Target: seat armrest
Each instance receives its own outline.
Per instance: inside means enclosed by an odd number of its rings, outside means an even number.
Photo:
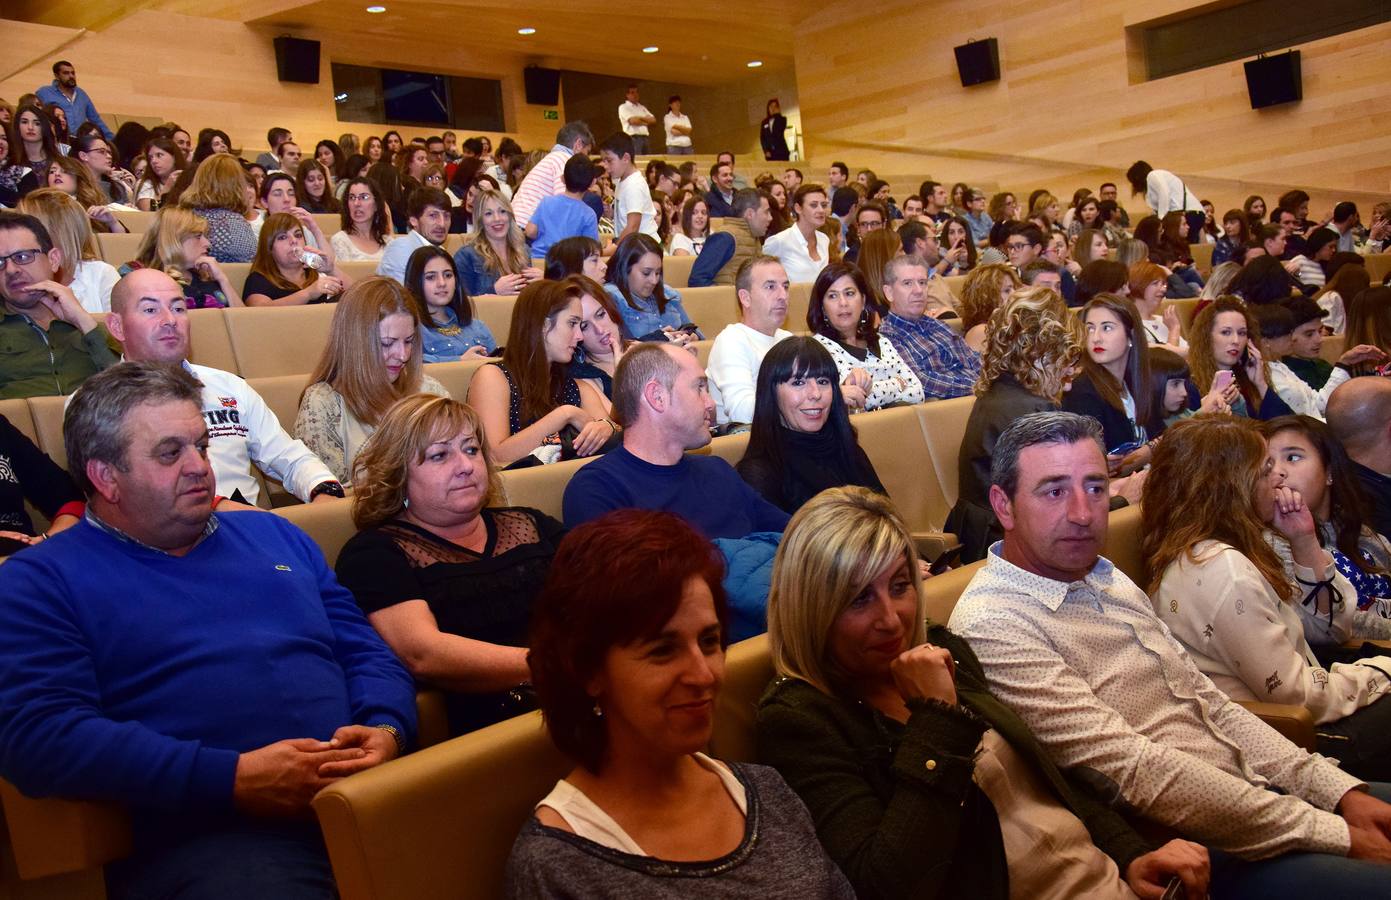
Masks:
[[[929,531],[915,531],[910,535],[920,558],[930,562],[937,560],[941,555],[960,546],[960,542],[955,534],[943,532]]]
[[[1256,715],[1281,734],[1292,742],[1306,750],[1312,752],[1316,750],[1315,723],[1311,712],[1306,708],[1301,706],[1250,701],[1237,701],[1246,709]]]
[[[5,780],[0,779],[0,802],[3,806],[18,873],[21,879],[29,880],[95,868],[128,855],[131,850],[131,825],[126,811],[119,805],[52,798],[29,798]]]
[[[1355,638],[1345,642],[1341,646],[1345,649],[1356,650],[1360,650],[1366,645],[1372,645],[1391,655],[1391,640],[1362,638]]]
[[[418,691],[416,696],[418,721],[416,749],[421,749],[441,743],[450,738],[449,725],[445,696],[442,690],[424,689]]]

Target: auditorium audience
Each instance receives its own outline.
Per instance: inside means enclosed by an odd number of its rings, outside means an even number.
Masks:
[[[488,326],[476,317],[473,303],[458,277],[453,260],[447,252],[438,246],[428,245],[416,249],[407,263],[404,286],[420,304],[420,338],[424,363],[448,362],[489,357],[497,350],[497,344]]]
[[[514,217],[518,227],[525,228],[541,201],[546,197],[562,193],[564,189],[563,172],[565,164],[574,154],[588,154],[592,152],[595,142],[588,125],[584,122],[576,121],[567,123],[558,130],[555,145],[527,174],[518,185],[512,199]]]
[[[0,127],[0,205],[13,208],[23,195],[40,186],[44,181],[28,162],[23,158],[21,145],[13,139],[10,126]]]
[[[1359,366],[1380,364],[1386,360],[1386,354],[1374,345],[1362,345],[1348,348],[1341,354],[1322,388],[1314,390],[1284,363],[1283,359],[1293,354],[1296,308],[1300,320],[1305,321],[1307,331],[1314,331],[1320,344],[1323,338],[1317,331],[1321,310],[1314,302],[1305,298],[1293,298],[1285,304],[1273,304],[1251,307],[1250,312],[1259,327],[1261,344],[1265,353],[1271,386],[1295,414],[1308,416],[1322,421],[1328,398],[1337,387],[1351,378]]]
[[[1101,423],[1109,466],[1114,474],[1139,468],[1147,464],[1154,446],[1148,439],[1155,430],[1155,416],[1151,404],[1148,342],[1136,306],[1126,298],[1103,294],[1094,298],[1079,312],[1085,328],[1085,352],[1080,358],[1080,368],[1062,399],[1062,409],[1092,417]]]
[[[678,292],[662,281],[662,249],[656,240],[644,234],[634,234],[620,241],[607,266],[605,288],[620,311],[626,335],[637,340],[665,340],[684,346],[704,337],[685,311]]]
[[[732,285],[745,263],[761,254],[760,245],[772,220],[768,195],[756,189],[746,188],[736,191],[728,215],[724,217],[712,217],[710,227],[711,232],[692,268],[689,278],[689,286]]]
[[[327,343],[302,395],[293,433],[323,461],[340,483],[350,483],[353,460],[391,404],[402,397],[422,392],[447,397],[448,393],[437,380],[422,371],[422,353],[417,339],[419,320],[415,301],[401,283],[380,276],[360,280],[345,292],[334,310]]]
[[[1264,199],[1258,195],[1249,195],[1243,203],[1243,211],[1252,230],[1263,223],[1266,217],[1267,209]]]
[[[476,227],[453,258],[465,291],[474,296],[487,294],[516,295],[524,288],[542,277],[542,272],[531,264],[531,256],[521,230],[516,224],[511,206],[500,194],[490,191],[478,192],[473,208]],[[538,216],[545,215],[538,209]]]
[[[6,351],[0,357],[0,400],[71,393],[89,376],[117,361],[107,344],[107,333],[85,308],[72,289],[61,281],[66,260],[39,219],[23,213],[0,211],[0,258],[6,262],[0,272],[0,297],[4,302],[0,332]]]
[[[581,290],[581,342],[569,367],[569,374],[578,381],[582,390],[602,397],[606,407],[612,402],[612,380],[619,362],[632,341],[624,337],[621,316],[614,301],[599,283],[584,275],[574,275],[566,278],[566,282],[577,284]]]
[[[331,236],[329,243],[337,261],[346,262],[368,261],[379,263],[392,233],[388,217],[389,211],[375,183],[371,179],[354,176],[344,181],[346,186],[340,207],[340,229]]]
[[[1252,223],[1249,216],[1237,209],[1232,209],[1224,213],[1222,224],[1223,234],[1216,239],[1211,258],[1211,265],[1215,267],[1225,262],[1234,260],[1240,261],[1244,254],[1244,249],[1251,241],[1251,233]]]
[[[927,400],[965,396],[971,392],[981,371],[979,357],[954,330],[926,313],[927,305],[928,266],[921,256],[908,255],[894,258],[885,269],[883,289],[890,310],[880,327],[880,334],[891,342],[921,383]]]
[[[1158,896],[1173,877],[1199,897],[1207,888],[1208,852],[1198,844],[1176,839],[1157,849],[1102,803],[1078,773],[1069,777],[1044,753],[1023,721],[992,695],[985,674],[966,642],[939,624],[926,623],[916,550],[904,523],[887,499],[861,488],[840,488],[821,493],[795,515],[778,553],[769,605],[769,638],[777,679],[758,705],[759,757],[775,766],[809,807],[821,842],[862,897],[1046,896],[1111,897]],[[1047,864],[1035,856],[1039,831],[1048,834]]]
[[[1349,346],[1366,345],[1376,346],[1384,352],[1391,353],[1391,287],[1380,286],[1365,289],[1354,296],[1348,306],[1345,333],[1345,344]]]
[[[86,510],[81,494],[67,473],[37,447],[27,435],[0,414],[0,470],[8,473],[0,482],[0,560],[28,547],[36,545],[78,523]],[[47,530],[37,530],[25,504],[31,506],[49,521]]]
[[[567,370],[582,339],[581,287],[577,283],[539,280],[524,287],[512,311],[509,332],[500,361],[481,367],[470,380],[468,399],[482,421],[491,458],[503,468],[517,468],[596,454],[615,436],[617,430],[602,399],[582,390]]]
[[[752,424],[756,394],[755,382],[761,360],[771,347],[792,334],[781,327],[786,321],[789,293],[789,282],[780,262],[773,256],[755,256],[742,264],[735,281],[736,299],[740,309],[740,321],[727,325],[714,340],[706,367],[709,393],[715,405],[715,424],[729,428]]]
[[[723,459],[716,456],[686,453],[709,444],[715,406],[708,392],[706,375],[693,354],[672,344],[639,344],[627,350],[614,373],[613,414],[622,431],[622,446],[576,471],[566,486],[563,502],[565,524],[572,527],[616,509],[631,507],[663,510],[681,515],[708,538],[741,538],[756,532],[781,532],[788,516],[756,494]]]
[[[836,381],[845,404],[851,412],[877,409],[886,406],[919,403],[924,399],[922,385],[889,340],[878,333],[878,316],[868,306],[869,295],[866,277],[856,268],[835,262],[822,270],[812,288],[807,317],[808,329],[830,354],[837,370]]]
[[[14,146],[14,162],[28,166],[40,176],[41,181],[46,174],[52,161],[65,154],[67,144],[62,144],[55,132],[54,124],[39,105],[21,103],[17,109],[11,131],[11,135]]]
[[[1135,305],[1149,343],[1155,346],[1166,346],[1183,356],[1188,352],[1188,342],[1183,338],[1181,321],[1173,304],[1165,306],[1161,315],[1160,306],[1167,295],[1169,283],[1168,276],[1162,267],[1151,262],[1146,261],[1133,264],[1129,270],[1128,291],[1126,295]]]
[[[90,227],[88,214],[77,200],[54,188],[34,190],[19,201],[18,212],[33,216],[43,224],[62,260],[55,274],[55,280],[71,289],[85,310],[91,313],[109,312],[111,292],[119,276],[113,266],[103,260],[97,240]]]
[[[986,264],[977,267],[966,277],[961,287],[960,310],[964,340],[968,347],[978,354],[984,351],[986,340],[986,325],[995,309],[1007,301],[1014,290],[1021,286],[1017,272],[1007,265],[999,264]]]
[[[1078,278],[1082,269],[1094,261],[1108,259],[1109,248],[1104,231],[1094,228],[1088,228],[1081,231],[1074,242],[1072,257],[1079,267]]]
[[[132,174],[116,165],[113,146],[99,133],[87,133],[74,139],[70,153],[72,158],[84,165],[102,196],[102,204],[116,203],[133,207],[136,182]]]
[[[850,422],[848,409],[836,386],[837,373],[829,352],[816,340],[806,336],[788,338],[771,348],[759,368],[754,418],[747,448],[736,470],[766,501],[791,514],[823,490],[847,484],[860,485],[884,494],[884,489]]]
[[[571,275],[582,275],[600,283],[604,282],[607,269],[606,260],[601,256],[602,248],[597,240],[586,237],[565,238],[553,245],[546,253],[544,277],[549,280],[560,280]]]
[[[145,173],[138,183],[136,190],[136,206],[143,211],[152,211],[160,207],[164,197],[172,188],[187,165],[182,152],[172,141],[166,138],[153,138],[147,143],[144,154],[146,159]]]
[[[597,215],[583,200],[584,194],[593,186],[598,170],[586,154],[576,154],[566,161],[563,172],[564,192],[543,199],[524,230],[531,240],[530,257],[544,257],[553,244],[568,237],[585,236],[599,240]]]
[[[168,275],[180,286],[186,309],[240,307],[244,305],[240,293],[220,264],[211,255],[207,221],[183,206],[166,206],[159,210],[143,238],[134,258],[120,267],[119,274],[123,276],[140,269],[152,269]]]
[[[1121,262],[1104,258],[1094,260],[1086,265],[1077,277],[1075,302],[1084,305],[1099,294],[1106,293],[1129,296],[1129,267]]]
[[[763,253],[778,258],[793,283],[813,283],[821,270],[831,260],[830,239],[822,230],[826,223],[831,208],[826,189],[816,183],[804,183],[793,192],[792,204],[795,220],[792,226],[781,232],[768,237],[763,246]]]
[[[871,314],[880,320],[888,311],[887,301],[883,294],[884,272],[890,261],[900,255],[925,252],[925,244],[930,241],[935,248],[935,240],[924,223],[915,221],[906,223],[895,233],[884,229],[864,235],[859,243],[853,264],[859,271],[869,289],[865,298]],[[933,290],[937,282],[929,272],[928,311],[950,307],[941,303]],[[844,258],[826,266],[844,267],[850,261]],[[823,269],[817,274],[818,279],[827,270]],[[913,249],[906,247],[911,241]]]
[[[101,191],[87,166],[73,157],[59,157],[50,164],[45,187],[56,189],[73,198],[80,204],[86,218],[90,220],[89,229],[103,233],[122,233],[126,231],[125,227],[108,207],[109,201]]]
[[[528,658],[547,728],[556,747],[577,764],[536,806],[517,839],[508,862],[506,896],[513,898],[562,897],[679,896],[693,890],[729,898],[761,898],[779,894],[849,900],[855,892],[821,848],[806,809],[772,769],[745,763],[723,763],[706,756],[724,673],[724,646],[730,621],[720,557],[701,535],[674,514],[627,509],[575,529],[562,541],[536,606]]]
[[[1365,265],[1345,264],[1339,268],[1313,296],[1313,300],[1327,313],[1326,326],[1331,334],[1336,336],[1344,334],[1346,325],[1346,306],[1354,296],[1371,286],[1371,279]]]
[[[680,231],[672,235],[670,241],[670,251],[673,256],[692,255],[699,255],[709,234],[709,209],[707,203],[703,197],[693,194],[683,204],[680,217]]]
[[[1334,391],[1326,407],[1327,420],[1332,432],[1345,449],[1352,462],[1361,490],[1372,531],[1391,538],[1391,381],[1381,378],[1356,378]]]
[[[1192,383],[1188,360],[1165,346],[1152,346],[1149,350],[1151,377],[1151,406],[1155,437],[1177,422],[1201,412],[1230,414],[1230,402],[1237,397],[1239,389],[1235,382],[1224,388],[1215,388],[1201,399],[1199,409],[1190,409],[1190,396],[1198,397],[1196,387]]]
[[[199,407],[202,385],[180,367],[125,362],[99,376],[75,396],[63,426],[69,464],[89,502],[85,520],[7,561],[0,573],[0,655],[11,662],[0,675],[3,777],[29,795],[79,798],[118,803],[133,820],[133,853],[104,867],[109,896],[123,900],[163,893],[172,884],[189,893],[328,898],[335,896],[331,867],[308,803],[321,788],[404,753],[416,729],[415,699],[409,677],[336,581],[310,538],[279,516],[250,512],[215,514],[214,477],[205,453],[209,430]],[[133,596],[142,597],[140,615],[128,614]],[[197,596],[198,613],[190,615],[190,596]]]
[[[445,397],[417,393],[394,403],[359,453],[354,465],[353,521],[358,530],[339,553],[335,572],[374,626],[420,684],[444,689],[451,734],[468,732],[534,708],[526,655],[527,628],[534,599],[541,588],[563,530],[559,522],[534,509],[501,506],[501,483],[486,450],[481,420],[469,406]]]
[[[246,306],[287,306],[333,302],[345,287],[346,280],[310,251],[306,251],[303,227],[300,220],[289,213],[281,212],[268,215],[260,230],[257,252],[243,290],[243,298]],[[327,266],[326,271],[320,272],[319,266]]]
[[[335,214],[341,212],[341,206],[333,191],[333,180],[327,168],[315,159],[303,160],[298,167],[295,179],[296,196],[301,206],[311,214]]]
[[[1200,393],[1204,394],[1232,383],[1238,384],[1239,394],[1231,403],[1233,414],[1261,419],[1269,419],[1292,412],[1278,393],[1269,389],[1269,369],[1257,343],[1259,330],[1245,303],[1232,295],[1214,301],[1197,314],[1190,329],[1191,345],[1188,356],[1194,381]]]
[[[192,210],[208,222],[208,235],[211,246],[211,255],[220,263],[249,263],[257,253],[257,237],[246,217],[251,206],[247,191],[250,181],[237,159],[229,154],[219,153],[208,158],[197,167],[191,185],[180,197],[180,206]]]
[[[1155,453],[1153,471],[1141,505],[1144,547],[1152,577],[1150,588],[1156,612],[1219,691],[1236,700],[1282,703],[1308,708],[1317,724],[1318,750],[1355,777],[1378,781],[1391,775],[1391,708],[1377,705],[1391,681],[1381,667],[1391,665],[1391,658],[1376,656],[1354,664],[1334,663],[1326,670],[1315,657],[1310,640],[1333,645],[1351,636],[1355,591],[1322,544],[1313,509],[1288,476],[1306,463],[1306,447],[1271,433],[1269,447],[1256,424],[1241,418],[1200,417],[1172,428]]]
[[[983,666],[993,692],[1026,722],[1054,763],[1065,770],[1088,768],[1092,783],[1139,814],[1213,850],[1210,894],[1220,897],[1364,896],[1386,882],[1386,827],[1391,807],[1374,795],[1391,793],[1382,785],[1366,785],[1321,757],[1304,752],[1217,689],[1165,629],[1143,591],[1099,553],[1107,537],[1107,472],[1099,425],[1089,418],[1061,412],[1028,415],[1012,425],[996,443],[989,497],[1006,533],[952,610],[950,627],[968,641]],[[1172,537],[1147,531],[1152,540]]]
[[[442,190],[422,188],[411,193],[408,199],[407,219],[410,229],[405,235],[391,240],[383,251],[375,273],[399,281],[403,281],[406,264],[414,250],[427,245],[442,246],[449,232],[451,204],[448,197]],[[387,200],[387,206],[390,211],[390,201],[383,195],[381,199]]]

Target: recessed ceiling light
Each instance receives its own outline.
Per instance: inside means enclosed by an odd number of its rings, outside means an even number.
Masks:
[[[517,33],[520,35],[531,35],[536,33],[536,29],[533,27],[524,27],[518,29]]]
[[[659,47],[655,46],[650,46],[642,48],[642,52],[646,54],[654,54],[659,52]]]
[[[378,5],[366,7],[366,12],[374,14],[378,14],[386,12],[386,6]]]
[[[762,66],[763,62],[760,60],[751,60],[745,65],[749,68],[757,68]]]

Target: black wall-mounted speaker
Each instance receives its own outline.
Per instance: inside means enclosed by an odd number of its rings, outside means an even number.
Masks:
[[[1264,56],[1244,63],[1245,74],[1251,106],[1256,109],[1302,100],[1301,56],[1299,50],[1293,50],[1287,53],[1271,56]]]
[[[524,78],[526,104],[552,106],[559,102],[560,80],[560,70],[531,66],[524,69]]]
[[[279,81],[288,82],[314,84],[320,83],[320,42],[281,35],[274,39]]]
[[[994,37],[970,42],[953,48],[962,86],[964,87],[1000,80],[1000,70],[998,42]]]

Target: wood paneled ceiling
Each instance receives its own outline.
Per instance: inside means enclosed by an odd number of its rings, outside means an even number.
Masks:
[[[14,17],[54,25],[100,29],[138,9],[157,9],[186,15],[218,18],[291,33],[311,33],[323,40],[331,59],[333,35],[352,36],[349,44],[360,47],[363,38],[379,37],[385,41],[457,46],[464,57],[474,50],[488,54],[518,54],[539,65],[681,83],[716,85],[736,81],[750,73],[747,63],[760,59],[766,69],[791,68],[797,23],[830,4],[833,0],[691,0],[685,3],[629,3],[616,7],[565,0],[243,0],[135,0],[114,3],[97,0],[14,0]],[[385,13],[368,14],[366,7],[377,4],[387,7]],[[523,26],[537,29],[527,37],[517,32]],[[642,53],[647,46],[659,46],[657,54]]]

